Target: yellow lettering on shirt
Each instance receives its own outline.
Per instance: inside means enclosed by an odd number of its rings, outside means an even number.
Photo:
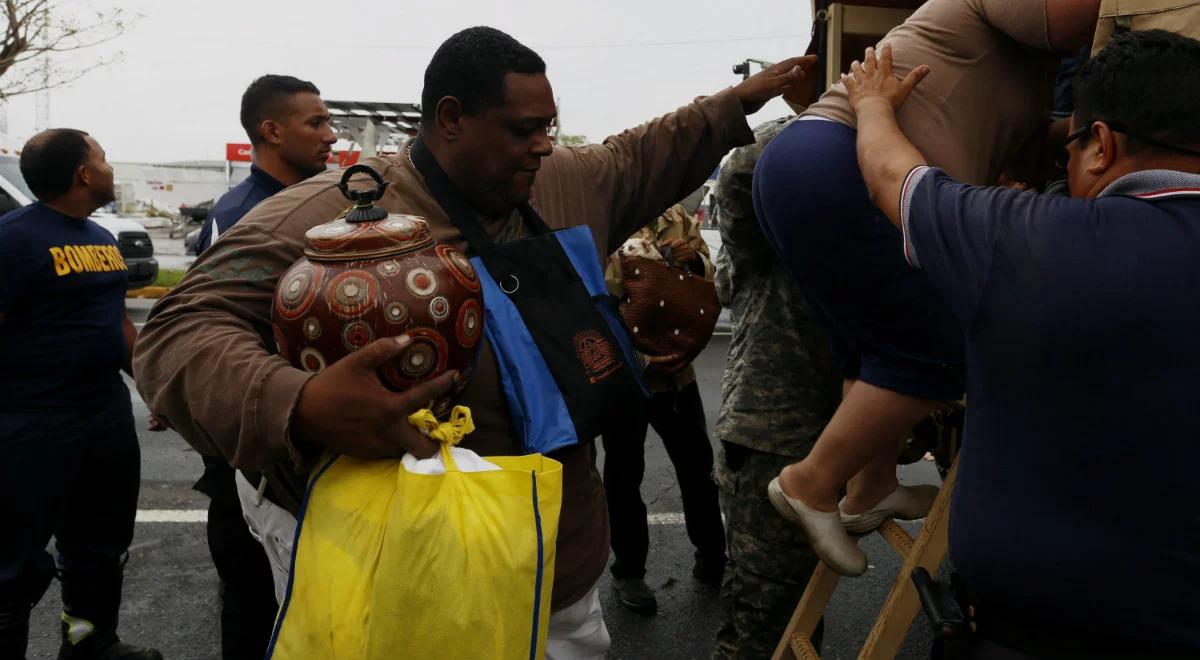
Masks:
[[[114,263],[118,264],[118,268],[123,271],[128,270],[128,268],[121,255],[117,247],[113,246],[108,246],[108,249],[113,258]]]
[[[99,268],[95,261],[94,255],[92,251],[93,246],[78,246],[77,249],[86,272],[99,272]]]
[[[68,262],[72,270],[77,273],[82,271],[82,262],[80,261],[76,251],[75,246],[65,246],[64,249]]]
[[[52,258],[56,275],[61,277],[72,273],[89,272],[103,272],[124,271],[129,270],[117,247],[110,245],[72,245],[59,247],[50,247],[49,251]]]
[[[50,247],[49,250],[53,261],[56,274],[60,277],[70,272],[70,267],[67,262],[63,249],[59,247]]]
[[[111,268],[107,260],[107,255],[102,246],[89,246],[90,251],[92,252],[93,258],[100,270],[104,272],[110,272]]]
[[[108,261],[106,252],[102,246],[92,246],[92,248],[96,263],[103,272],[110,272],[112,268]]]

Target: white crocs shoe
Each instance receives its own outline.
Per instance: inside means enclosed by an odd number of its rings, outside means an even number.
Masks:
[[[854,534],[866,534],[876,529],[888,519],[913,520],[924,518],[928,513],[939,491],[938,486],[926,485],[900,486],[872,508],[860,514],[847,514],[841,511],[844,500],[839,505],[840,519],[847,532]]]
[[[841,521],[839,512],[821,512],[813,510],[800,501],[790,497],[784,493],[777,477],[768,484],[768,496],[774,507],[787,519],[800,525],[804,531],[814,551],[820,559],[841,575],[853,577],[863,574],[867,568],[867,560],[865,554],[849,536]]]

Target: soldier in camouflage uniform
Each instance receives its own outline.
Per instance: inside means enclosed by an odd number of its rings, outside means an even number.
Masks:
[[[723,400],[715,431],[722,447],[714,468],[726,517],[729,558],[721,593],[724,616],[713,658],[769,659],[818,561],[801,529],[778,515],[767,498],[767,484],[782,468],[807,454],[839,403],[841,380],[827,335],[814,319],[801,291],[790,279],[760,230],[752,202],[751,180],[756,161],[767,142],[780,132],[790,118],[766,122],[755,130],[756,143],[735,150],[720,170],[716,189],[717,219],[723,243],[717,262],[716,285],[721,302],[732,313],[732,336],[722,384]]]

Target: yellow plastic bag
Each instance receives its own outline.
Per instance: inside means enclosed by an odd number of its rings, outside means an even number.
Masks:
[[[300,518],[288,593],[282,605],[268,657],[280,660],[507,658],[542,658],[545,649],[562,487],[562,464],[541,455],[485,458],[501,470],[463,473],[455,464],[449,447],[463,435],[460,429],[415,415],[412,420],[442,442],[443,475],[409,473],[400,460],[364,460],[341,456],[328,459],[311,480]]]

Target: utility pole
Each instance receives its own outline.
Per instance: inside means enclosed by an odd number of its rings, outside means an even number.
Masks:
[[[35,132],[40,132],[50,127],[50,98],[49,94],[50,66],[49,52],[42,54],[42,59],[40,69],[41,84],[42,90],[36,93],[35,120]],[[48,42],[49,34],[49,13],[48,8],[43,8],[40,17],[39,37],[43,43]]]

